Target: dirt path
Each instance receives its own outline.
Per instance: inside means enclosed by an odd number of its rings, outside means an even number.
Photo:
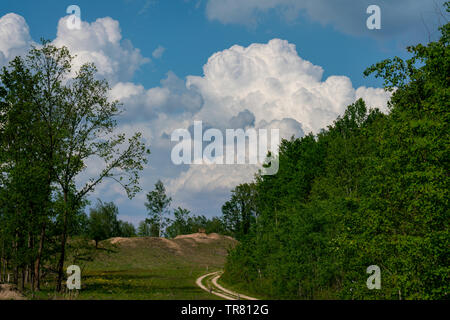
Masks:
[[[210,293],[225,299],[230,300],[258,300],[258,299],[234,292],[223,287],[217,282],[223,272],[219,271],[204,275],[200,277],[196,280],[196,284],[202,289]]]

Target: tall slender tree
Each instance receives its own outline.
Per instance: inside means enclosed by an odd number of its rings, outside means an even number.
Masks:
[[[147,208],[149,217],[147,220],[148,223],[156,228],[156,232],[155,236],[161,237],[166,224],[166,216],[172,199],[166,195],[166,190],[161,180],[158,180],[155,185],[155,189],[147,193],[147,201],[145,204]]]

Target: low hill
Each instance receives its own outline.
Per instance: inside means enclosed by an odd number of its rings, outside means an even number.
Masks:
[[[224,265],[228,249],[236,244],[236,240],[230,237],[213,233],[211,234],[196,233],[194,234],[178,236],[174,239],[170,239],[153,237],[113,238],[105,240],[113,245],[119,250],[118,255],[114,254],[101,258],[120,266],[122,261],[115,260],[133,261],[133,267],[137,267],[154,266],[168,262],[172,263],[177,261],[183,264],[188,262],[194,265],[216,268],[220,268]],[[123,258],[128,257],[128,259]]]
[[[157,238],[153,237],[113,238],[101,242],[94,261],[88,263],[82,267],[82,289],[78,297],[80,299],[212,299],[215,297],[198,288],[195,283],[196,278],[205,273],[223,269],[228,250],[237,244],[236,240],[230,237],[216,234],[209,234],[197,233],[195,234],[179,236],[174,239]]]

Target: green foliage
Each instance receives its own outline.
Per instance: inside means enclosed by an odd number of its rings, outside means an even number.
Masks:
[[[140,237],[148,237],[152,236],[152,234],[151,225],[149,224],[145,221],[142,221],[139,223],[137,235]]]
[[[138,234],[136,234],[136,230],[133,224],[119,220],[119,233],[120,237],[134,237]]]
[[[119,101],[109,101],[109,86],[105,80],[98,80],[94,64],[85,64],[77,70],[72,69],[73,58],[66,47],[58,48],[44,40],[41,46],[32,48],[27,56],[17,57],[0,71],[0,165],[2,169],[0,177],[0,219],[0,244],[4,249],[1,253],[0,264],[13,271],[15,284],[28,273],[34,288],[39,290],[40,269],[44,262],[49,270],[57,269],[58,274],[57,289],[61,289],[66,243],[69,236],[85,233],[86,218],[82,213],[86,196],[107,178],[118,181],[131,199],[139,190],[139,174],[147,160],[148,150],[141,140],[141,134],[137,133],[127,139],[124,134],[115,132],[117,118],[122,111]],[[88,176],[85,184],[78,188],[75,182],[81,173],[86,172],[88,161],[93,158],[101,159],[105,165],[97,176]],[[59,257],[56,268],[47,265],[55,263],[55,254]]]
[[[89,238],[95,240],[96,246],[97,247],[99,241],[114,237],[132,237],[136,236],[136,232],[135,228],[131,223],[118,220],[118,216],[119,212],[117,206],[112,202],[104,203],[99,199],[97,205],[93,208],[91,208],[88,223],[88,234]]]
[[[276,176],[257,176],[255,183],[255,215],[259,218],[252,225],[249,233],[229,255],[223,280],[232,283],[239,283],[256,292],[273,298],[304,299],[448,299],[450,263],[449,193],[449,150],[450,52],[448,48],[450,26],[441,27],[442,37],[439,41],[407,48],[413,57],[405,61],[399,58],[388,59],[369,68],[364,72],[384,79],[386,89],[392,91],[389,115],[384,115],[376,109],[369,111],[362,99],[347,107],[345,114],[316,136],[309,135],[300,139],[282,140],[279,153],[280,169]],[[381,290],[369,290],[366,285],[367,276],[366,270],[369,265],[378,265],[381,269]],[[224,205],[225,221],[238,221],[240,212],[233,198]]]
[[[99,200],[95,208],[90,209],[89,226],[89,235],[91,239],[95,240],[97,248],[98,242],[115,236],[119,233],[119,223],[117,219],[118,212],[118,208],[112,202],[108,203],[104,203]]]
[[[239,240],[249,233],[251,224],[257,219],[256,214],[256,207],[255,200],[256,202],[255,185],[253,184],[240,184],[232,192],[231,199],[222,206],[222,219],[225,227],[235,238]]]
[[[179,235],[183,235],[196,233],[202,230],[207,234],[211,233],[228,234],[224,224],[222,220],[216,217],[209,219],[202,215],[198,216],[192,215],[189,210],[178,207],[174,212],[175,219],[171,220],[166,230],[166,233],[169,238],[174,238]]]
[[[188,219],[190,219],[190,212],[189,210],[178,207],[174,212],[174,216],[175,218],[166,229],[166,233],[169,238],[174,238],[178,235],[188,234],[191,233],[191,227],[189,223]]]

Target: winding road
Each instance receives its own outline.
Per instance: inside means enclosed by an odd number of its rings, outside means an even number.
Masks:
[[[196,280],[196,284],[202,289],[210,293],[225,299],[230,300],[258,300],[258,299],[234,292],[225,288],[219,284],[218,285],[218,280],[222,274],[222,270],[217,272],[209,273],[204,275],[200,277]]]

